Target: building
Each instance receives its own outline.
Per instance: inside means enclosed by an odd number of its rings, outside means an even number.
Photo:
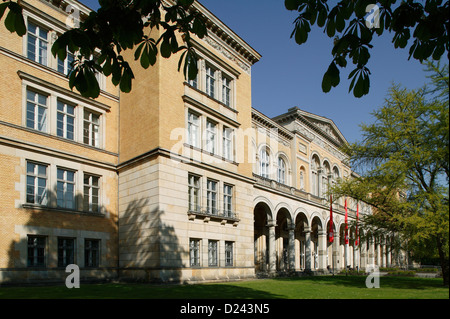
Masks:
[[[333,245],[327,242],[330,203],[324,196],[328,184],[339,178],[353,175],[338,147],[346,141],[332,120],[293,108],[272,120],[252,107],[251,94],[251,68],[261,55],[197,1],[194,5],[208,20],[208,37],[194,41],[200,59],[200,69],[196,80],[187,82],[177,70],[178,59],[159,59],[155,66],[145,71],[134,64],[135,84],[131,94],[121,94],[105,77],[98,75],[102,94],[95,100],[87,99],[69,89],[67,77],[72,56],[61,62],[50,54],[50,49],[57,36],[68,29],[68,6],[77,8],[82,19],[91,10],[75,0],[28,0],[22,2],[28,33],[21,39],[0,26],[0,49],[1,81],[8,84],[0,87],[0,188],[0,283],[60,281],[66,277],[65,266],[77,263],[83,280],[112,279],[178,282],[250,278],[262,273],[315,271],[326,272],[327,268],[342,269],[346,258],[348,266],[364,268],[367,264],[390,265],[397,257],[392,254],[388,237],[364,241],[354,249],[354,230],[350,230],[349,245],[344,242],[344,204],[341,198],[333,204],[335,239]],[[356,203],[349,200],[349,220],[355,220]],[[369,207],[360,207],[360,214],[370,213]]]

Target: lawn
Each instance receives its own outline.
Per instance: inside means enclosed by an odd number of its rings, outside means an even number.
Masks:
[[[80,289],[69,289],[64,286],[47,286],[39,287],[35,286],[19,287],[0,287],[0,299],[89,299],[241,299],[377,299],[449,299],[449,288],[442,286],[442,279],[405,277],[380,277],[380,288],[367,289],[365,285],[366,276],[317,276],[315,277],[283,278],[266,279],[219,283],[207,283],[191,285],[161,285],[110,283],[106,284],[81,284]]]

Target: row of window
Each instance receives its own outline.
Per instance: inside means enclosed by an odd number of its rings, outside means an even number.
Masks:
[[[233,107],[233,81],[231,77],[227,75],[222,71],[202,59],[199,60],[199,65],[205,65],[205,68],[200,67],[198,71],[197,77],[193,80],[189,80],[189,84],[193,87],[206,93],[210,97],[221,102],[229,107]]]
[[[194,147],[200,148],[214,155],[222,155],[223,158],[232,161],[234,157],[233,144],[233,129],[220,124],[209,118],[205,118],[206,123],[202,125],[202,116],[190,110],[188,111],[187,128],[187,144],[188,144]],[[220,149],[219,142],[221,141],[221,147]]]
[[[202,239],[195,239],[191,238],[189,247],[190,257],[190,267],[202,267]],[[219,240],[208,240],[207,243],[208,263],[208,267],[217,267],[221,266],[219,261],[219,257],[221,253],[219,250]],[[229,267],[234,266],[234,242],[230,241],[224,241],[224,266]]]
[[[74,210],[78,209],[88,212],[96,213],[100,212],[100,177],[87,173],[83,173],[83,207],[77,207],[77,203],[75,199],[76,191],[76,171],[58,167],[56,169],[56,204],[58,208]],[[26,171],[26,203],[44,206],[49,206],[49,193],[50,185],[55,183],[50,183],[50,165],[28,161]]]
[[[57,98],[57,106],[50,105],[52,100],[49,95],[31,89],[27,89],[26,94],[26,127],[35,130],[46,133],[54,132],[58,136],[70,140],[81,142],[87,145],[96,147],[100,147],[100,114],[94,112],[89,109],[69,103]],[[78,136],[78,126],[83,132],[82,136]],[[52,121],[49,115],[54,113],[56,118]],[[56,129],[50,127],[52,122],[56,124]],[[51,112],[52,107],[56,108],[56,112]],[[77,115],[82,116],[82,120],[78,120]],[[82,109],[82,113],[78,112],[78,107]]]
[[[45,66],[50,66],[51,63],[49,62],[51,57],[49,49],[51,45],[50,40],[50,35],[51,31],[47,28],[28,20],[26,44],[26,57],[31,60]],[[57,57],[56,70],[60,73],[68,76],[72,71],[75,58],[74,54],[68,52],[65,60],[58,59]],[[100,73],[96,73],[96,78],[102,88],[103,86],[103,81]]]
[[[232,218],[234,218],[235,214],[233,208],[233,199],[234,187],[229,184],[223,183],[222,192],[219,192],[219,182],[208,178],[206,182],[206,213],[210,215],[221,216]],[[189,211],[198,213],[202,212],[202,205],[201,177],[193,174],[189,174],[188,179]],[[219,196],[222,195],[222,212],[219,211]]]
[[[262,148],[259,155],[259,175],[265,178],[269,178],[270,174],[270,157],[268,152],[266,148]],[[286,176],[286,164],[285,160],[281,157],[278,157],[277,176],[277,181],[282,184],[286,184],[287,179]]]
[[[47,256],[51,253],[52,247],[48,247],[48,236],[28,235],[27,240],[27,267],[47,267]],[[81,264],[83,261],[76,260],[76,238],[57,237],[57,267],[65,267],[70,264]],[[99,267],[100,261],[100,239],[84,239],[84,267]]]

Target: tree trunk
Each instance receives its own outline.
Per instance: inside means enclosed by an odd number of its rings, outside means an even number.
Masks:
[[[443,282],[444,286],[448,286],[449,284],[449,263],[448,256],[446,259],[445,253],[443,249],[443,244],[442,240],[439,236],[437,239],[437,246],[440,259],[441,267],[442,268]]]

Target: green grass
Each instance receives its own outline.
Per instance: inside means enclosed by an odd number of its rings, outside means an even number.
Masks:
[[[39,287],[35,286],[19,287],[0,287],[0,299],[32,299],[36,298],[69,299],[73,298],[94,299],[231,299],[449,299],[449,289],[442,286],[442,279],[429,278],[385,277],[380,277],[380,288],[367,289],[365,285],[366,276],[319,276],[315,277],[281,278],[243,281],[222,283],[209,283],[190,285],[162,285],[113,283],[103,284],[82,284],[80,289],[69,289],[64,286],[45,286]]]

